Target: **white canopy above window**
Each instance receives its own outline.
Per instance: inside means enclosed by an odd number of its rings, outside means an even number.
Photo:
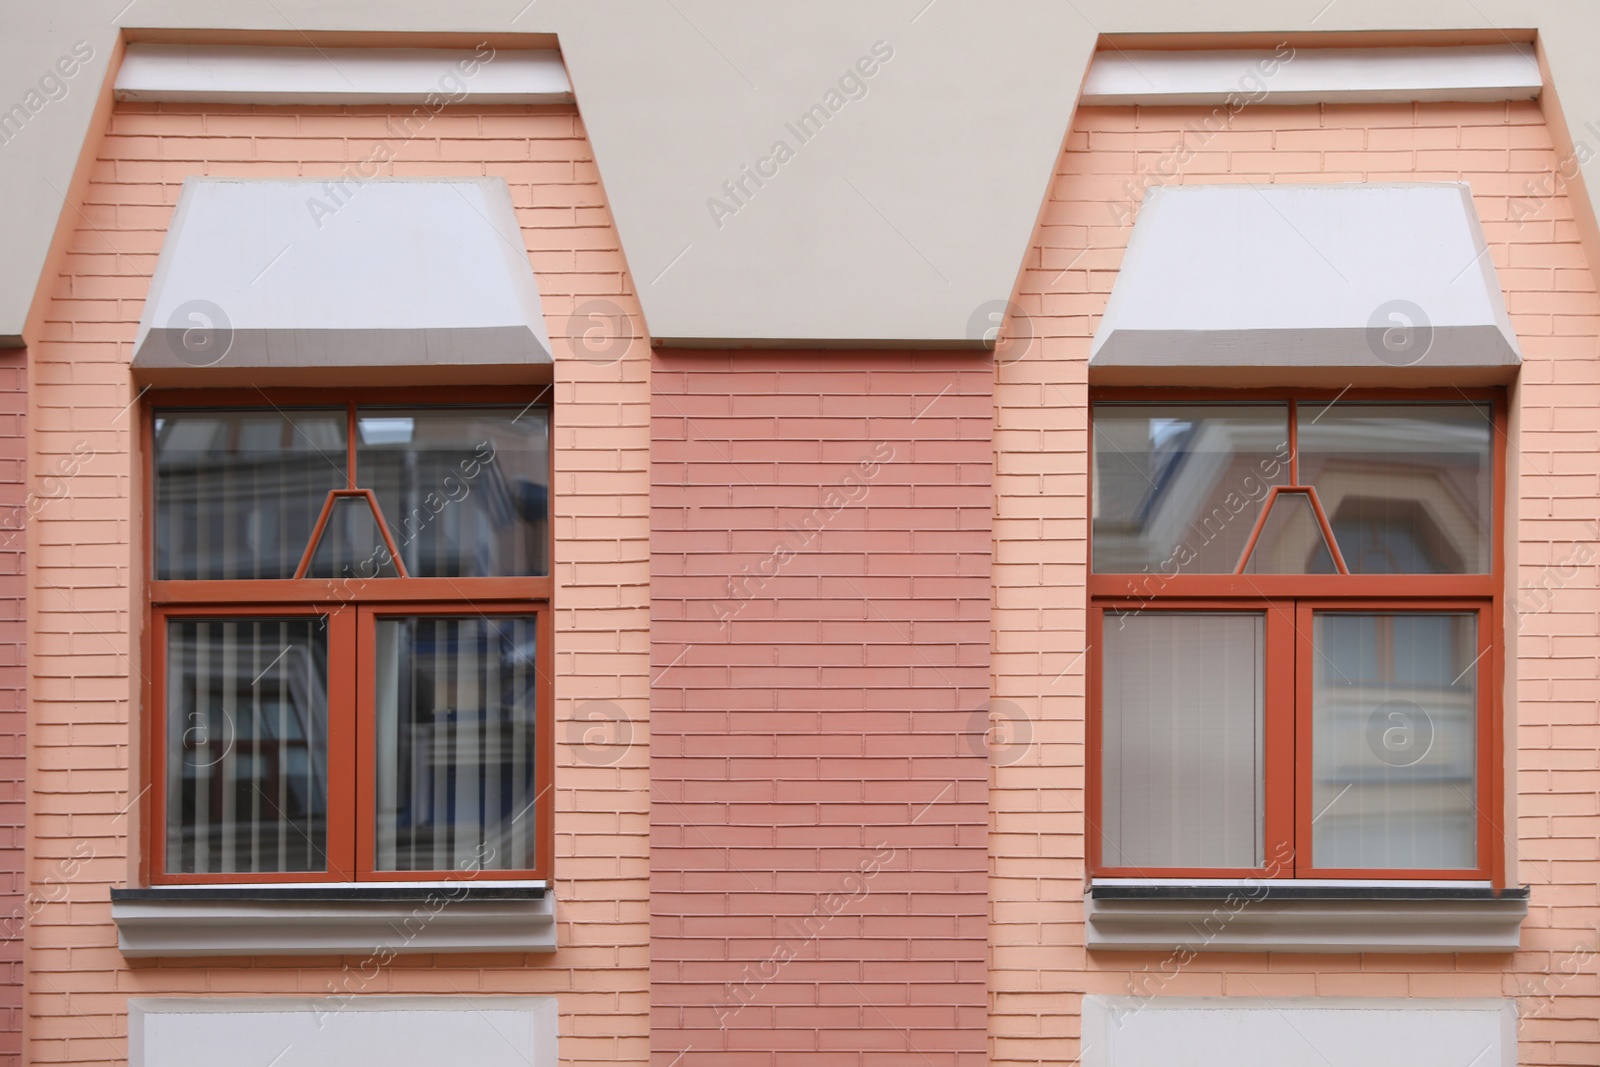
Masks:
[[[368,367],[431,365],[532,365],[552,362],[538,289],[506,184],[502,179],[434,179],[365,181],[193,178],[186,181],[170,225],[140,323],[133,363],[140,369]]]
[[[1182,367],[1349,367],[1484,368],[1516,366],[1521,358],[1469,189],[1465,183],[1173,186],[1148,189],[1091,352],[1089,368]]]

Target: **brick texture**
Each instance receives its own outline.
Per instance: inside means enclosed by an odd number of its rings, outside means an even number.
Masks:
[[[79,455],[66,495],[39,511],[32,522],[33,681],[31,887],[44,902],[27,933],[28,1058],[34,1064],[114,1065],[127,1062],[126,997],[172,994],[327,994],[330,989],[399,994],[544,994],[559,997],[563,1064],[643,1064],[647,1054],[647,470],[649,357],[640,313],[581,122],[573,108],[472,107],[470,101],[449,106],[405,137],[398,122],[412,113],[372,107],[307,109],[132,105],[117,109],[83,202],[67,211],[79,220],[33,359],[31,474],[38,480]],[[370,980],[361,979],[362,959],[279,958],[126,962],[117,950],[107,888],[131,880],[141,778],[136,766],[141,663],[139,598],[136,409],[128,364],[145,293],[182,180],[188,175],[337,177],[355,162],[372,159],[380,142],[396,157],[378,168],[384,176],[500,175],[508,182],[541,292],[556,353],[554,455],[557,769],[556,886],[559,951],[553,955],[401,956]],[[13,763],[20,681],[0,674],[0,758]],[[0,666],[20,653],[19,613],[10,599],[0,609]],[[18,371],[0,368],[0,448],[9,447],[16,419],[8,405]],[[4,547],[6,574],[21,559]]]
[[[30,515],[44,504],[44,498],[58,490],[53,482],[29,493],[26,427],[27,403],[26,354],[14,351],[0,355],[0,915],[5,917],[0,932],[0,1067],[16,1067],[21,1063],[23,1010],[23,932],[29,910],[26,856],[26,701],[27,679],[26,531]]]
[[[690,1067],[886,1067],[891,1064],[974,1065],[984,1063],[987,718],[991,545],[992,372],[987,357],[894,354],[818,355],[739,352],[713,355],[658,354],[652,380],[652,693],[651,922],[652,1063]]]
[[[1600,876],[1600,732],[1594,662],[1600,650],[1600,450],[1595,449],[1600,423],[1600,301],[1575,226],[1559,159],[1536,103],[1251,107],[1206,129],[1207,108],[1086,108],[1075,119],[1021,276],[1017,300],[1032,337],[1000,351],[996,391],[995,690],[1031,721],[1032,747],[994,769],[991,797],[991,1063],[1011,1066],[1073,1063],[1080,1054],[1078,1009],[1080,994],[1471,996],[1516,997],[1520,1013],[1520,1062],[1525,1065],[1600,1064],[1600,983],[1594,968]],[[1207,954],[1177,968],[1162,954],[1086,953],[1082,918],[1087,477],[1086,356],[1124,252],[1143,187],[1169,183],[1402,181],[1469,181],[1526,362],[1511,397],[1510,502],[1506,517],[1515,607],[1507,600],[1509,784],[1516,813],[1512,877],[1532,885],[1532,913],[1523,928],[1522,950],[1510,956]]]

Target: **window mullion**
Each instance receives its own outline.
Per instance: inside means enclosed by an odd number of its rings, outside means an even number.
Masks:
[[[1291,398],[1288,402],[1288,427],[1287,431],[1289,451],[1289,484],[1293,486],[1301,485],[1299,474],[1298,406],[1298,400]]]
[[[1268,876],[1287,877],[1295,875],[1299,860],[1296,818],[1300,755],[1297,743],[1297,686],[1301,636],[1298,630],[1295,601],[1271,601],[1267,607],[1266,659],[1263,683],[1266,688],[1264,706],[1265,779],[1264,864]]]
[[[358,880],[357,845],[359,828],[357,814],[359,728],[356,714],[361,669],[358,651],[358,612],[353,606],[345,606],[331,611],[327,616],[329,631],[328,793],[327,832],[329,878],[346,881]]]
[[[358,482],[356,466],[357,446],[357,425],[356,406],[354,402],[350,402],[347,406],[346,454],[347,489],[354,489],[358,487]]]
[[[1297,600],[1285,602],[1292,618],[1294,651],[1291,702],[1293,787],[1290,794],[1293,823],[1293,870],[1297,877],[1306,877],[1312,869],[1312,843],[1313,825],[1319,814],[1311,809],[1314,792],[1312,698],[1316,650],[1314,640],[1313,603]]]

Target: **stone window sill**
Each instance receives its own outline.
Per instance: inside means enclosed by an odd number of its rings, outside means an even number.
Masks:
[[[1245,884],[1124,884],[1091,886],[1085,897],[1086,947],[1100,951],[1285,952],[1320,953],[1374,952],[1405,953],[1513,952],[1519,947],[1520,925],[1530,906],[1527,886],[1499,890],[1477,885],[1422,884],[1414,885],[1297,885],[1256,882]]]
[[[121,951],[127,958],[280,955],[357,955],[385,960],[401,954],[472,952],[534,953],[555,951],[554,901],[546,883],[463,881],[397,884],[315,883],[112,888],[111,903]]]

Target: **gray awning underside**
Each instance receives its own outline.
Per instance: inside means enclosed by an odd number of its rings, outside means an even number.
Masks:
[[[1463,183],[1152,187],[1146,195],[1091,352],[1090,367],[1498,367],[1519,365],[1521,357],[1468,187]]]
[[[552,355],[536,283],[505,182],[501,179],[427,179],[332,183],[326,180],[190,179],[186,180],[157,265],[136,341],[133,366],[150,370],[192,367],[274,368],[500,364],[549,364]]]

